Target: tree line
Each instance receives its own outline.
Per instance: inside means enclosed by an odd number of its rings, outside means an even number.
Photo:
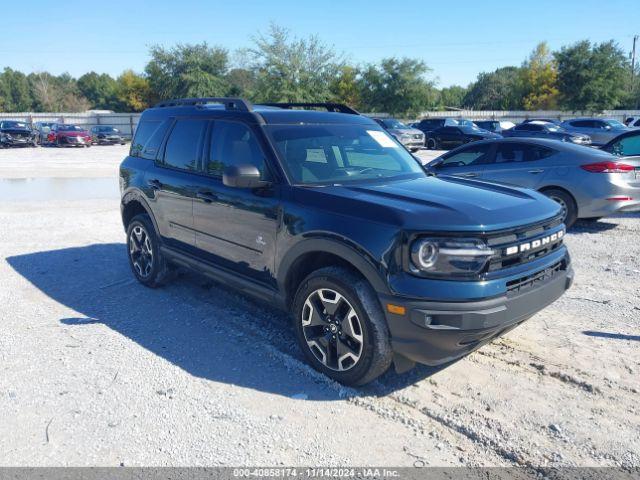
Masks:
[[[23,73],[7,67],[0,74],[0,111],[71,112],[99,109],[132,112],[141,111],[161,99],[212,96],[243,96],[254,102],[314,102],[333,101],[346,103],[364,112],[384,112],[396,115],[415,115],[422,111],[455,108],[483,110],[546,110],[597,111],[620,108],[638,108],[640,101],[640,82],[634,81],[629,60],[622,49],[613,41],[594,44],[586,40],[551,51],[546,43],[540,43],[521,65],[503,67],[491,72],[482,72],[471,85],[438,88],[431,69],[420,59],[390,57],[375,63],[356,65],[314,36],[303,38],[294,37],[287,29],[272,24],[267,33],[254,37],[250,48],[232,52],[225,48],[206,44],[179,44],[170,48],[155,45],[149,49],[150,59],[142,73],[126,70],[116,78],[104,73],[89,72],[76,79],[66,73],[56,76],[46,72]]]

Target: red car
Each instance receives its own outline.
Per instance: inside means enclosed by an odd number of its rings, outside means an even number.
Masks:
[[[48,142],[57,146],[81,146],[90,147],[92,142],[91,134],[85,129],[76,125],[60,124],[56,124],[52,126],[47,138]]]

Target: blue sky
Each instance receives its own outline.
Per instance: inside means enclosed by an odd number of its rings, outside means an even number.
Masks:
[[[251,45],[251,36],[266,31],[271,21],[288,28],[297,36],[316,34],[354,63],[377,61],[386,56],[405,56],[423,59],[434,71],[432,76],[440,86],[469,83],[482,71],[490,71],[504,65],[519,65],[539,41],[545,40],[554,48],[583,39],[598,41],[613,39],[619,42],[626,52],[630,50],[633,34],[640,33],[640,0],[529,0],[423,1],[333,0],[246,0],[208,1],[182,0],[77,2],[29,0],[25,2],[10,1],[2,4],[2,30],[0,46],[0,68],[6,66],[26,72],[45,70],[58,74],[66,71],[76,76],[91,70],[116,75],[126,68],[142,71],[148,59],[148,47],[153,44],[170,46],[176,43],[206,42],[233,50]]]

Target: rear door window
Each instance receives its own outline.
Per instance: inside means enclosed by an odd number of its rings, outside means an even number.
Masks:
[[[553,150],[536,145],[513,143],[506,143],[498,146],[494,161],[495,164],[510,163],[536,161],[547,157],[553,154]]]
[[[175,123],[168,138],[165,149],[163,162],[164,166],[182,170],[195,171],[198,169],[198,163],[200,156],[201,146],[208,121],[204,119],[179,119]]]

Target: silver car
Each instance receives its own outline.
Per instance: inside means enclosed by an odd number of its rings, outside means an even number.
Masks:
[[[504,138],[506,139],[480,141],[457,148],[424,165],[428,172],[438,175],[448,175],[506,183],[538,190],[563,205],[566,226],[571,226],[578,218],[594,220],[621,212],[640,211],[640,157],[619,157],[598,149],[553,140],[537,139]]]
[[[420,130],[408,126],[396,119],[392,118],[373,118],[373,119],[408,149],[411,151],[416,151],[425,146],[425,134]]]
[[[572,133],[576,133],[586,135],[590,137],[593,145],[603,145],[607,143],[612,139],[624,132],[631,130],[622,123],[614,119],[592,118],[577,118],[575,119],[567,120],[561,123],[561,127],[567,131]]]

